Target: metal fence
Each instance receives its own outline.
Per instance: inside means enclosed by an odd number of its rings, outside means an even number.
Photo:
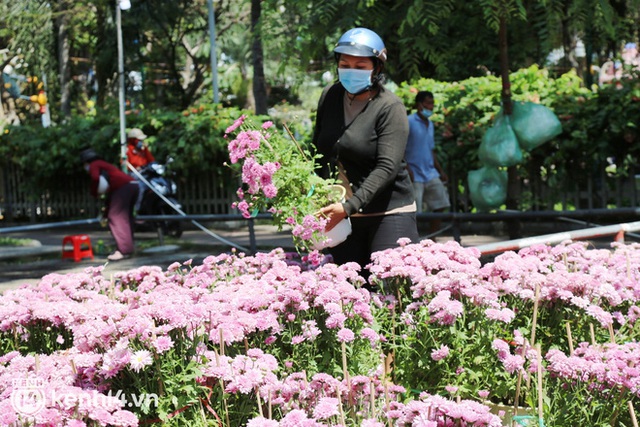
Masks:
[[[621,208],[638,207],[640,200],[640,175],[634,175],[633,171],[627,176],[611,176],[602,168],[586,174],[582,171],[575,171],[572,175],[571,179],[556,185],[551,185],[540,176],[533,166],[527,171],[528,177],[520,179],[517,183],[520,210],[537,211]],[[455,185],[449,184],[449,189],[453,212],[471,212],[473,207],[469,194],[466,177],[457,177],[455,171],[448,171],[450,182],[459,184]]]
[[[102,208],[102,203],[91,196],[89,192],[89,180],[85,178],[69,182],[54,182],[48,190],[40,194],[35,195],[21,184],[22,173],[17,167],[8,167],[0,170],[0,223],[28,222],[33,223],[76,219],[93,218],[97,217]],[[235,193],[230,177],[203,174],[176,181],[178,185],[178,196],[186,212],[196,214],[228,214],[231,210],[230,206]]]
[[[0,178],[0,216],[3,221],[12,222],[17,221],[44,222],[57,218],[77,218],[96,217],[100,210],[100,203],[90,196],[88,183],[81,180],[67,180],[51,183],[50,189],[39,194],[35,194],[23,185],[24,180],[22,171],[14,165],[1,169]]]
[[[80,179],[70,182],[52,182],[50,189],[39,194],[35,195],[22,185],[23,180],[20,169],[14,167],[0,168],[0,226],[17,222],[35,223],[93,218],[97,217],[102,207],[102,203],[90,196],[88,179]],[[609,177],[604,170],[595,174],[577,176],[572,181],[557,187],[551,187],[533,172],[528,173],[532,178],[523,179],[518,183],[522,209],[526,211],[567,211],[571,210],[637,208],[639,199],[635,176],[626,177]],[[178,198],[187,214],[199,215],[216,214],[233,214],[231,204],[235,198],[236,182],[232,176],[218,175],[212,172],[189,177],[184,179],[178,178]],[[466,184],[466,178],[456,177],[451,170],[449,189],[452,202],[451,213],[470,213],[473,207]]]

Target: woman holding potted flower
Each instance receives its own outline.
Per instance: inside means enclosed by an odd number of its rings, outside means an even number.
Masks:
[[[346,201],[325,206],[320,212],[328,219],[326,230],[330,230],[344,218],[349,217],[352,225],[352,234],[345,241],[329,250],[337,264],[353,261],[358,263],[364,268],[370,261],[371,253],[397,246],[399,238],[407,238],[414,242],[419,240],[416,221],[416,208],[411,181],[405,166],[404,155],[409,129],[405,106],[397,96],[384,88],[382,73],[387,56],[383,41],[375,32],[364,28],[354,28],[343,34],[334,49],[338,70],[339,82],[325,88],[319,101],[313,139],[313,143],[321,157],[321,174],[326,177],[337,171],[347,191]]]

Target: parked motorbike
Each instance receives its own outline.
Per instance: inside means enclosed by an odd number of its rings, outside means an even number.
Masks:
[[[177,190],[177,186],[174,180],[169,176],[166,166],[157,162],[152,162],[143,167],[139,172],[150,185],[154,189],[147,187],[143,182],[141,188],[143,192],[142,199],[138,212],[139,215],[175,215],[179,213],[157,194],[162,194],[170,203],[180,209],[182,208],[176,198]],[[178,238],[182,235],[182,228],[181,221],[173,220],[165,221],[147,221],[140,225],[147,226],[160,231],[165,235]],[[172,162],[169,158],[167,163]]]

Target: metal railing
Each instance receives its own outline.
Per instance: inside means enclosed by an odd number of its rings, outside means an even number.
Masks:
[[[523,221],[524,220],[547,220],[570,221],[578,222],[577,219],[617,218],[626,217],[640,217],[640,208],[622,208],[618,209],[593,209],[566,211],[533,211],[529,212],[511,211],[503,211],[495,213],[425,213],[417,214],[417,219],[419,223],[427,222],[433,219],[450,221],[450,225],[440,231],[451,229],[454,240],[461,242],[461,228],[463,223]],[[601,226],[590,221],[580,221],[583,229],[530,237],[526,237],[476,246],[485,255],[514,250],[541,243],[553,244],[568,240],[582,240],[613,236],[615,240],[620,241],[627,235],[640,238],[640,236],[633,234],[640,231],[640,221]],[[210,222],[243,221],[247,222],[249,236],[249,248],[244,248],[226,240],[220,240],[226,244],[253,253],[257,252],[257,240],[254,226],[256,220],[271,220],[271,215],[266,213],[247,219],[238,214],[164,215],[140,215],[135,218],[145,221],[205,221]],[[0,227],[0,234],[97,224],[99,219],[82,220]]]
[[[564,232],[543,235],[480,245],[475,247],[480,250],[482,255],[487,255],[505,252],[506,251],[516,251],[523,248],[539,244],[554,245],[569,240],[579,240],[594,239],[604,237],[615,236],[614,241],[623,242],[625,234],[640,231],[640,221],[625,223]]]

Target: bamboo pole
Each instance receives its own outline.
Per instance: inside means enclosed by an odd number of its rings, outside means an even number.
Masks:
[[[540,287],[539,283],[536,283],[535,292],[533,313],[532,316],[532,322],[530,342],[530,347],[534,347],[536,337],[537,321],[539,310],[540,291]],[[529,376],[527,379],[527,388],[529,388],[531,379]],[[522,356],[526,359],[525,352],[523,348],[523,352]],[[516,411],[513,415],[517,415]]]
[[[389,406],[388,385],[388,376],[389,374],[388,369],[388,365],[389,364],[385,363],[384,368],[385,369],[384,376],[384,392],[385,408],[385,412],[389,411]],[[387,417],[387,423],[389,427],[392,427],[391,417]]]
[[[110,283],[108,295],[108,298],[112,300],[115,300],[115,280],[113,274],[111,274],[110,277]]]
[[[373,418],[375,413],[375,387],[373,381],[371,381],[370,384],[370,418]]]
[[[538,312],[539,303],[540,285],[536,282],[535,296],[533,313],[532,328],[530,341],[530,345],[533,346],[535,345],[536,332]]]
[[[536,344],[537,354],[537,364],[538,362],[537,371],[537,378],[538,400],[538,413],[539,425],[543,425],[543,388],[542,373],[543,375],[542,368],[542,361],[541,348],[540,344]]]
[[[229,409],[227,399],[225,396],[225,390],[224,383],[221,377],[218,382],[221,389],[222,397],[222,401],[225,414],[226,426],[230,427]],[[216,361],[216,366],[220,368],[220,354],[214,350],[215,357]],[[221,337],[221,343],[222,341],[222,331],[220,331]],[[221,349],[224,350],[224,348]]]
[[[633,405],[631,401],[628,401],[629,412],[632,420],[633,427],[638,427],[638,423]]]
[[[511,426],[514,426],[513,416],[516,416],[518,413],[518,408],[519,404],[518,404],[521,388],[522,379],[523,373],[522,375],[522,370],[518,370],[518,375],[516,387],[516,391],[514,400],[514,404],[512,417]],[[528,344],[525,338],[522,348],[522,356],[524,357],[526,352],[526,348]]]
[[[264,418],[263,408],[262,405],[259,388],[258,386],[255,386],[254,390],[256,395],[257,402],[260,416]],[[248,353],[249,350],[249,346],[247,338],[245,336],[244,341],[245,353]],[[222,341],[222,335],[221,337],[221,343]]]
[[[568,342],[570,352],[570,356],[572,356],[574,352],[571,329],[570,324],[568,321],[566,324],[566,327]]]
[[[517,415],[519,406],[518,403],[521,385],[522,379],[522,371],[518,371],[518,375],[516,387],[516,393],[514,401],[513,413],[511,421],[511,427],[515,425],[514,424],[513,416]]]
[[[336,390],[336,395],[338,399],[339,405],[339,409],[340,419],[341,425],[346,426],[345,418],[344,414],[344,410],[342,402],[340,390]]]
[[[257,386],[256,385],[254,391],[255,389],[256,398],[258,406],[260,416],[263,418],[264,418],[264,416],[261,398],[260,395],[259,387]]]
[[[608,329],[610,337],[610,342],[615,344],[616,343],[615,338],[615,336],[612,324],[609,324],[608,327]]]
[[[341,344],[342,362],[343,370],[343,374],[346,382],[347,392],[347,403],[349,406],[353,405],[353,395],[351,387],[351,380],[347,365],[346,343],[343,341]]]
[[[350,378],[347,367],[346,345],[347,344],[343,341],[341,344],[342,363],[343,373],[344,378],[346,382],[349,393],[351,393]]]

